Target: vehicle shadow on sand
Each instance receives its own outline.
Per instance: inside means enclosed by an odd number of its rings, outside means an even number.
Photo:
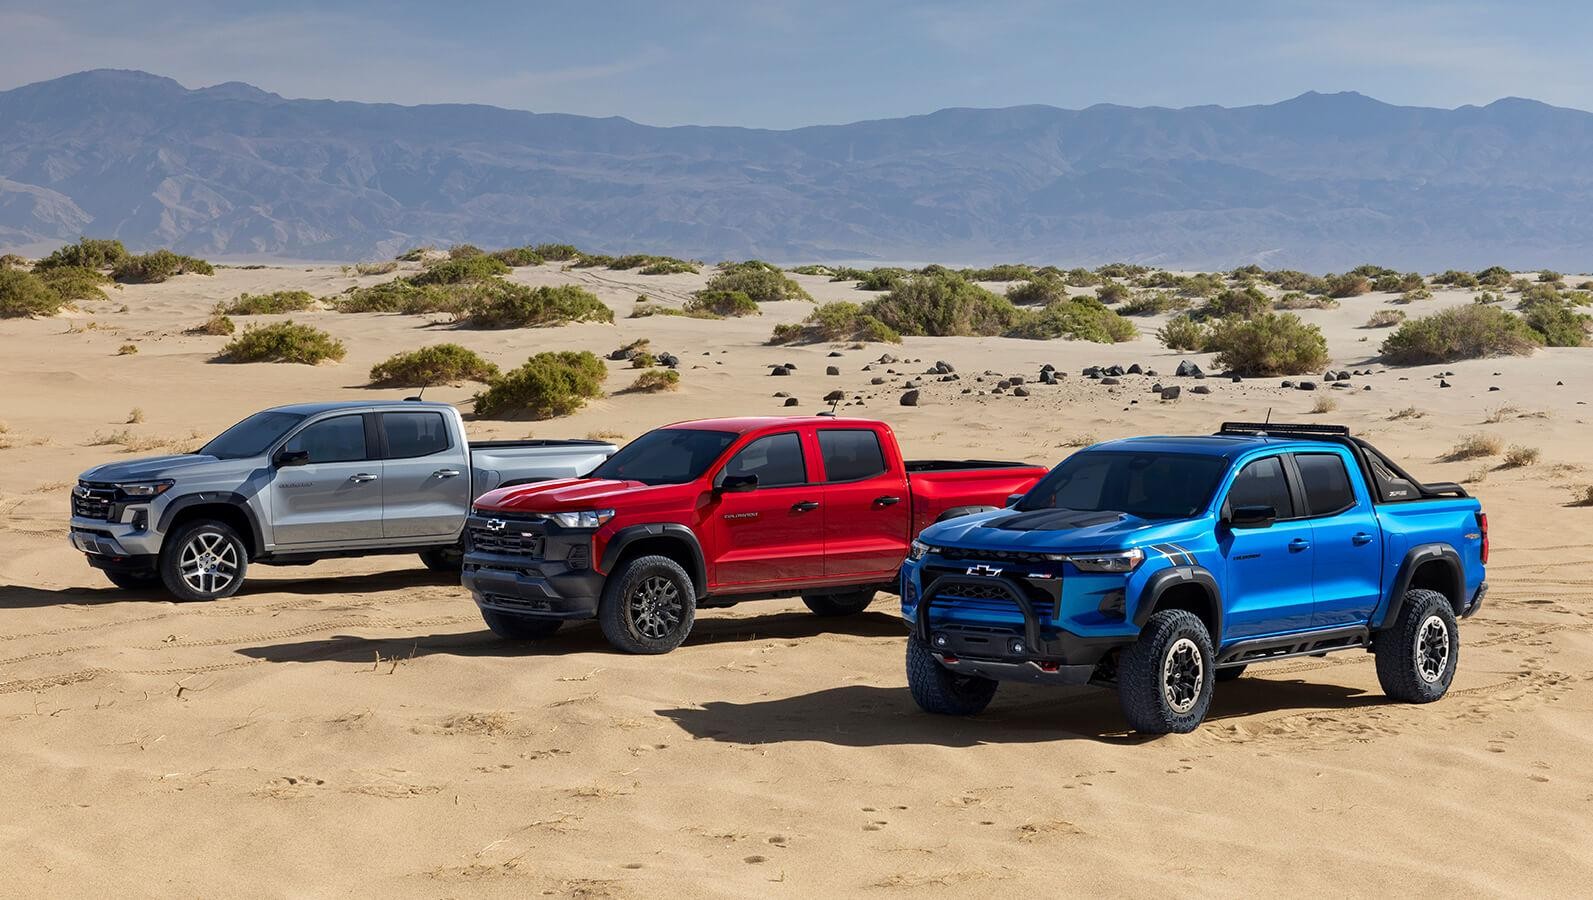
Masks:
[[[1113,691],[1089,687],[1042,687],[1008,684],[984,713],[968,718],[937,716],[919,711],[907,688],[851,685],[778,699],[743,703],[706,701],[699,707],[657,710],[657,714],[670,719],[695,738],[745,744],[813,741],[851,747],[902,745],[968,746],[980,744],[1032,743],[1079,739],[1122,744],[1137,744],[1157,739],[1128,731]],[[1305,709],[1340,710],[1391,703],[1381,695],[1333,684],[1251,678],[1219,685],[1205,726],[1224,720]]]
[[[235,596],[215,601],[198,601],[185,605],[202,606],[208,603],[225,604],[235,602],[239,599],[279,593],[307,596],[339,594],[368,594],[408,590],[416,587],[458,585],[457,576],[418,568],[356,575],[325,575],[305,577],[281,577],[274,573],[247,579]],[[44,588],[24,585],[0,585],[0,609],[37,608],[60,605],[103,605],[121,602],[180,603],[161,587],[127,590],[107,584],[103,587]]]

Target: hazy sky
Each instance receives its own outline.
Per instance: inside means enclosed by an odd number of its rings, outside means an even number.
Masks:
[[[173,77],[191,88],[237,79],[287,96],[415,103],[475,102],[522,109],[622,116],[650,124],[730,124],[777,128],[923,113],[950,106],[988,107],[1035,103],[1077,108],[1101,102],[1171,106],[1268,103],[1309,90],[1355,90],[1393,103],[1450,107],[1516,95],[1593,110],[1593,64],[1585,43],[1593,28],[1593,5],[1587,2],[1335,0],[1076,2],[888,0],[884,2],[717,2],[366,2],[362,0],[259,2],[0,0],[0,89],[98,67],[135,68]]]

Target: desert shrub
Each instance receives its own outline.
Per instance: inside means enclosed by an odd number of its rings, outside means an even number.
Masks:
[[[1023,310],[1009,333],[1013,337],[1033,339],[1053,339],[1062,338],[1107,343],[1130,341],[1139,334],[1132,323],[1094,298],[1075,297],[1052,302],[1040,310]]]
[[[490,256],[509,267],[519,267],[541,265],[544,261],[544,257],[537,253],[535,249],[527,246],[501,249],[494,252]]]
[[[834,270],[827,266],[819,264],[808,264],[794,267],[788,270],[794,274],[814,276],[829,276],[834,274]]]
[[[210,263],[203,260],[162,249],[141,255],[126,257],[113,267],[112,276],[115,281],[125,283],[159,283],[180,274],[214,275],[214,270]]]
[[[1550,284],[1536,283],[1538,284],[1530,284],[1520,291],[1521,296],[1519,302],[1523,308],[1531,304],[1541,302],[1553,302],[1562,299],[1556,285]]]
[[[1320,277],[1293,270],[1277,270],[1266,272],[1265,279],[1284,291],[1298,291],[1306,293],[1326,293],[1326,282]]]
[[[589,351],[541,352],[531,357],[525,364],[495,380],[474,398],[476,415],[524,415],[537,420],[574,413],[586,400],[602,396],[602,381],[607,375],[607,368],[601,360]]]
[[[1333,309],[1341,306],[1338,301],[1329,296],[1319,295],[1309,295],[1299,292],[1290,292],[1275,300],[1274,307],[1279,310],[1324,309]]]
[[[1497,436],[1482,432],[1475,432],[1465,436],[1446,453],[1443,458],[1448,461],[1459,461],[1497,455],[1503,451],[1503,441]]]
[[[783,324],[775,328],[768,343],[775,344],[832,341],[865,341],[899,343],[901,339],[896,331],[875,317],[866,313],[863,307],[847,301],[825,303],[818,307],[799,324]]]
[[[1028,280],[1034,277],[1034,267],[1024,264],[1000,264],[987,268],[974,268],[964,269],[959,272],[964,278],[970,281],[1007,282]]]
[[[1219,366],[1245,376],[1290,375],[1320,370],[1328,361],[1327,345],[1319,328],[1303,322],[1292,313],[1265,313],[1248,320],[1236,316],[1219,319],[1212,324],[1203,349],[1216,353],[1215,362]]]
[[[1156,331],[1156,336],[1167,349],[1191,352],[1203,351],[1209,336],[1209,327],[1185,314],[1172,318]]]
[[[1314,401],[1311,413],[1320,415],[1329,413],[1338,409],[1338,403],[1337,399],[1326,393],[1318,393]]]
[[[575,284],[533,287],[498,280],[478,284],[465,301],[465,324],[480,328],[509,328],[551,326],[579,322],[613,322],[613,312],[594,295]]]
[[[1593,323],[1593,316],[1576,311],[1568,302],[1557,299],[1521,304],[1523,318],[1527,326],[1539,335],[1545,345],[1553,347],[1580,347],[1586,344],[1589,331]]]
[[[750,261],[743,263],[731,264],[709,279],[705,289],[711,291],[739,291],[759,303],[787,300],[812,300],[811,296],[794,280],[785,275],[783,271],[760,261]]]
[[[1379,328],[1392,327],[1404,321],[1407,317],[1405,312],[1400,310],[1388,310],[1384,309],[1373,313],[1368,319],[1365,327],[1372,328]]]
[[[0,254],[0,270],[13,269],[26,269],[31,267],[28,259],[18,254],[10,253]]]
[[[39,277],[29,272],[0,268],[0,318],[7,318],[54,315],[59,312],[66,301]]]
[[[631,392],[650,393],[678,390],[680,381],[680,373],[672,369],[657,369],[640,373],[627,390]]]
[[[61,266],[52,268],[36,270],[34,274],[49,288],[61,297],[63,301],[88,300],[103,300],[107,298],[101,286],[109,281],[108,277],[96,269],[76,266]]]
[[[1187,309],[1190,304],[1190,300],[1167,291],[1146,291],[1139,294],[1119,307],[1118,312],[1126,316],[1155,315]]]
[[[1059,277],[1042,277],[1028,280],[1009,287],[1006,292],[1006,298],[1015,305],[1032,306],[1043,306],[1050,303],[1067,299],[1068,295],[1065,284]]]
[[[133,355],[139,352],[136,344],[126,343],[121,345],[118,351],[118,355]]]
[[[1357,296],[1370,292],[1372,288],[1372,281],[1364,275],[1352,273],[1327,275],[1323,280],[1323,290],[1318,292],[1337,298]]]
[[[328,360],[341,360],[346,354],[345,346],[326,332],[289,321],[262,326],[250,326],[223,347],[216,361],[235,363],[266,362],[298,363],[312,365]]]
[[[1474,274],[1479,285],[1489,287],[1502,287],[1509,284],[1512,278],[1510,270],[1500,266],[1492,266]]]
[[[615,261],[615,257],[607,254],[589,253],[583,252],[569,263],[571,268],[584,268],[607,267]]]
[[[1010,301],[953,274],[910,277],[884,296],[869,301],[863,308],[863,312],[876,318],[901,334],[944,336],[1001,334],[1017,324],[1019,312]]]
[[[388,274],[398,269],[398,262],[390,261],[363,262],[354,264],[353,270],[356,275],[366,276]]]
[[[1463,288],[1474,288],[1479,286],[1479,279],[1473,273],[1454,270],[1449,270],[1434,276],[1432,280],[1434,284]]]
[[[1564,278],[1563,274],[1552,270],[1543,270],[1538,273],[1537,280],[1541,283],[1549,283],[1551,284],[1561,282]]]
[[[450,247],[448,251],[448,256],[452,259],[462,259],[474,257],[479,257],[485,255],[485,251],[475,245],[467,243],[460,243]]]
[[[1108,282],[1100,287],[1097,292],[1097,299],[1104,304],[1114,304],[1123,302],[1131,296],[1131,290],[1125,285],[1115,282]]]
[[[576,259],[582,255],[580,250],[573,245],[557,243],[541,243],[532,248],[536,254],[546,260],[553,261],[568,261]]]
[[[706,310],[693,310],[688,312],[684,309],[647,301],[640,299],[632,308],[628,318],[642,318],[654,316],[681,316],[704,319],[719,319],[724,317]]]
[[[724,260],[718,263],[716,267],[721,272],[769,271],[779,273],[784,273],[780,267],[768,262],[758,259],[748,259],[741,261]]]
[[[870,271],[853,267],[840,266],[842,267],[832,267],[830,282],[851,281],[856,281],[860,280]]]
[[[252,295],[245,292],[219,311],[228,315],[254,315],[277,314],[308,310],[314,306],[315,298],[305,290],[282,290],[266,294]]]
[[[1504,290],[1513,293],[1521,293],[1534,288],[1534,283],[1528,279],[1522,278],[1513,278]]]
[[[1541,454],[1540,449],[1523,445],[1512,445],[1505,452],[1502,468],[1517,468],[1530,466],[1535,464],[1539,461]]]
[[[1087,269],[1077,267],[1067,271],[1064,275],[1064,282],[1071,287],[1092,287],[1101,283],[1104,279],[1095,273]]]
[[[880,267],[861,272],[858,278],[857,290],[878,291],[886,291],[890,290],[913,274],[905,269],[890,267]]]
[[[668,257],[653,257],[650,261],[641,267],[638,274],[643,275],[659,275],[693,273],[699,272],[699,267],[695,262]]]
[[[393,355],[370,369],[370,383],[375,386],[420,387],[463,381],[489,382],[500,374],[497,366],[485,360],[473,351],[455,343],[443,343]]]
[[[1476,304],[1449,309],[1405,322],[1382,343],[1380,352],[1388,362],[1396,364],[1416,364],[1439,363],[1506,354],[1526,354],[1542,340],[1521,318],[1495,307]]]
[[[1237,317],[1249,319],[1271,312],[1273,308],[1273,302],[1258,288],[1250,286],[1242,288],[1233,288],[1225,290],[1210,300],[1199,312],[1203,317]]]
[[[1208,273],[1200,273],[1188,276],[1174,275],[1160,272],[1146,283],[1153,287],[1166,287],[1174,289],[1180,296],[1208,298],[1224,290],[1228,287],[1221,276]],[[1252,283],[1247,280],[1241,283],[1247,287]]]
[[[1503,295],[1490,291],[1483,291],[1473,296],[1473,303],[1481,305],[1500,303],[1505,299]]]
[[[1247,280],[1253,278],[1265,277],[1265,270],[1257,264],[1252,263],[1234,269],[1229,273],[1230,277],[1236,280]]]
[[[335,310],[344,313],[379,312],[407,314],[449,313],[457,315],[463,312],[464,302],[461,292],[451,287],[435,285],[416,285],[404,277],[363,288],[355,288],[345,292],[343,296],[331,301]]]
[[[629,358],[631,368],[649,368],[658,364],[657,360],[650,351],[637,349]],[[637,343],[644,344],[648,342],[645,339]]]
[[[1362,264],[1349,271],[1348,275],[1359,276],[1374,280],[1378,278],[1399,275],[1397,271],[1383,266],[1372,264]]]
[[[98,270],[114,268],[130,256],[120,240],[81,238],[76,244],[66,245],[50,254],[37,263],[36,270],[64,267],[74,267]]]
[[[694,293],[691,299],[684,304],[684,311],[688,313],[704,311],[723,317],[727,316],[732,317],[761,314],[758,304],[744,292],[728,290],[710,290],[704,289]]]
[[[1394,299],[1392,302],[1403,304],[1407,304],[1423,300],[1431,299],[1433,295],[1431,290],[1425,286],[1405,291],[1400,297]]]
[[[1143,275],[1149,271],[1148,267],[1142,265],[1117,262],[1103,265],[1096,269],[1096,273],[1103,278],[1129,278]]]
[[[423,271],[407,279],[414,285],[447,285],[480,280],[508,273],[511,269],[503,261],[491,256],[480,254],[471,256],[452,257],[429,266]]]
[[[430,246],[418,246],[404,252],[395,257],[396,261],[413,262],[423,261],[428,255],[433,252],[434,248]]]
[[[227,316],[219,313],[212,316],[204,322],[187,330],[188,334],[218,336],[225,336],[233,334],[236,329],[234,322]]]

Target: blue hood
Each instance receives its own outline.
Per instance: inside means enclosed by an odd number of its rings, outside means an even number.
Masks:
[[[1174,522],[1148,520],[1126,513],[1052,509],[1024,511],[1004,509],[952,519],[932,526],[922,533],[921,540],[927,544],[971,549],[1050,553],[1123,549],[1171,539],[1188,530],[1188,520]]]

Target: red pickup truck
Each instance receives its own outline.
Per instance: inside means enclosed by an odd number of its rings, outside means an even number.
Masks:
[[[912,538],[934,521],[1004,505],[1011,495],[1027,491],[1048,470],[1019,463],[982,461],[904,461],[890,427],[879,421],[818,416],[711,419],[669,425],[636,438],[583,479],[562,479],[495,490],[479,497],[467,522],[463,577],[492,632],[509,639],[549,637],[566,620],[597,618],[611,645],[632,653],[665,653],[677,647],[691,631],[696,609],[797,594],[818,615],[835,616],[861,612],[879,590],[893,590]]]

